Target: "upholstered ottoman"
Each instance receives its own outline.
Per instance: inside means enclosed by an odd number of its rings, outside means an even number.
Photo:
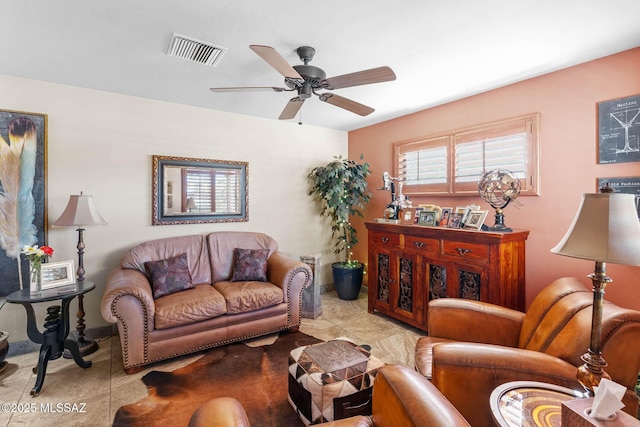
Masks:
[[[306,425],[336,420],[356,415],[370,415],[372,388],[378,369],[385,365],[365,349],[345,340],[334,340],[328,342],[295,348],[289,353],[288,400]]]

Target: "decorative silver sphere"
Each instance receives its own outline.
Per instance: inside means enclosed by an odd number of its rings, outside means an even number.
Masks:
[[[513,172],[505,169],[495,169],[484,172],[478,183],[479,196],[496,210],[494,226],[490,230],[496,231],[509,232],[513,230],[504,225],[504,216],[502,211],[509,203],[517,198],[521,189],[521,185],[520,181]]]

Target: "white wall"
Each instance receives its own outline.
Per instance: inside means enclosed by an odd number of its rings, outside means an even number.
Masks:
[[[50,223],[57,219],[65,207],[70,194],[91,194],[108,225],[87,228],[84,234],[86,248],[84,258],[87,279],[96,282],[96,289],[85,296],[86,323],[88,328],[106,325],[100,313],[100,303],[107,274],[115,267],[126,250],[141,242],[152,239],[222,230],[258,231],[269,234],[278,241],[281,251],[297,259],[302,254],[320,253],[324,256],[321,283],[331,282],[327,267],[334,258],[329,242],[329,227],[317,216],[318,209],[307,194],[306,175],[311,168],[331,160],[334,155],[347,155],[347,132],[233,114],[98,91],[0,75],[0,109],[48,114],[48,217]],[[241,223],[151,226],[151,158],[153,154],[241,161],[249,161],[249,221]],[[77,232],[73,229],[48,228],[48,244],[55,249],[53,261],[76,259]],[[0,329],[9,331],[12,341],[27,339],[25,310],[20,306],[7,303],[0,311]],[[38,322],[42,325],[47,304],[37,304]],[[76,309],[75,301],[71,307],[72,316]]]

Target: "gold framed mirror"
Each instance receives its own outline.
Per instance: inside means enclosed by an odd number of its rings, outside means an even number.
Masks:
[[[224,222],[248,222],[248,162],[231,161],[169,156],[152,155],[152,225],[211,223]]]

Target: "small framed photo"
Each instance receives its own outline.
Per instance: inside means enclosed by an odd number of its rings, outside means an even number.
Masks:
[[[422,210],[419,215],[418,222],[418,224],[426,226],[435,226],[436,224],[436,212],[431,210]]]
[[[451,216],[453,209],[452,207],[442,207],[441,210],[441,216],[440,216],[438,225],[441,226],[448,226],[448,224],[451,218]]]
[[[415,218],[416,212],[415,208],[408,208],[403,210],[401,215],[400,222],[403,224],[414,224],[415,222]]]
[[[457,213],[452,213],[449,221],[447,225],[448,228],[452,228],[459,229],[461,226],[461,215]]]
[[[424,210],[424,208],[420,207],[416,207],[415,210],[415,216],[414,223],[417,223],[418,221],[420,212]]]
[[[468,215],[466,222],[464,224],[464,228],[466,229],[479,230],[482,226],[487,215],[488,211],[486,210],[472,210]]]
[[[50,289],[76,283],[74,264],[73,260],[49,263],[44,263],[41,265],[42,283],[42,290],[44,291]]]
[[[455,212],[456,214],[460,215],[460,227],[462,227],[465,223],[471,210],[470,207],[466,206],[457,206]]]

